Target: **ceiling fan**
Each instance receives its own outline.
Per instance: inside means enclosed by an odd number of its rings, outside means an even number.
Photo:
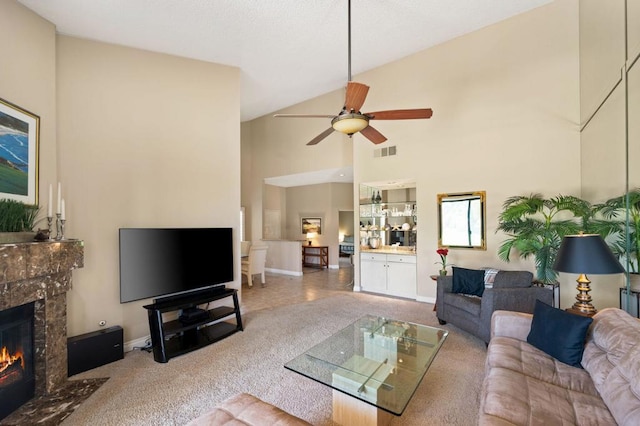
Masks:
[[[433,112],[431,108],[414,109],[389,110],[361,113],[361,109],[368,94],[369,86],[351,80],[351,0],[348,0],[348,80],[344,105],[341,111],[337,114],[275,114],[274,117],[297,118],[331,118],[331,126],[308,142],[307,145],[315,145],[324,139],[335,131],[343,132],[351,137],[354,133],[359,132],[373,143],[378,144],[385,142],[387,138],[369,124],[370,120],[392,120],[415,119],[427,119],[431,117]]]

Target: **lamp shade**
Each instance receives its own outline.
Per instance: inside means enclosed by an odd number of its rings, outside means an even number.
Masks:
[[[602,237],[597,234],[581,234],[579,235],[570,235],[564,237],[557,255],[553,269],[560,272],[582,274],[612,274],[623,273],[624,269],[606,244]]]

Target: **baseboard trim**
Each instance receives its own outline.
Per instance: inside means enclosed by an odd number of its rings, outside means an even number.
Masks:
[[[275,273],[286,275],[297,276],[301,276],[304,274],[300,271],[282,270],[281,269],[269,268],[265,268],[265,271]]]
[[[436,302],[436,298],[432,297],[428,297],[418,296],[416,297],[416,301],[430,303],[435,304]]]

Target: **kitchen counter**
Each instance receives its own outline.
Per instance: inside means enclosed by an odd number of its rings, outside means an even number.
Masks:
[[[376,249],[368,248],[363,248],[361,245],[360,252],[363,253],[371,253],[390,254],[394,254],[407,255],[416,256],[415,247],[397,247],[397,248],[390,246],[382,246]]]

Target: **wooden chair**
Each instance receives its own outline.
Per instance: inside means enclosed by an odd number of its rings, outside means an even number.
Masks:
[[[265,283],[265,269],[266,257],[268,246],[264,245],[252,245],[249,250],[249,255],[247,260],[242,260],[241,263],[242,274],[247,276],[248,286],[252,288],[252,275],[261,274],[261,282],[263,286]]]

